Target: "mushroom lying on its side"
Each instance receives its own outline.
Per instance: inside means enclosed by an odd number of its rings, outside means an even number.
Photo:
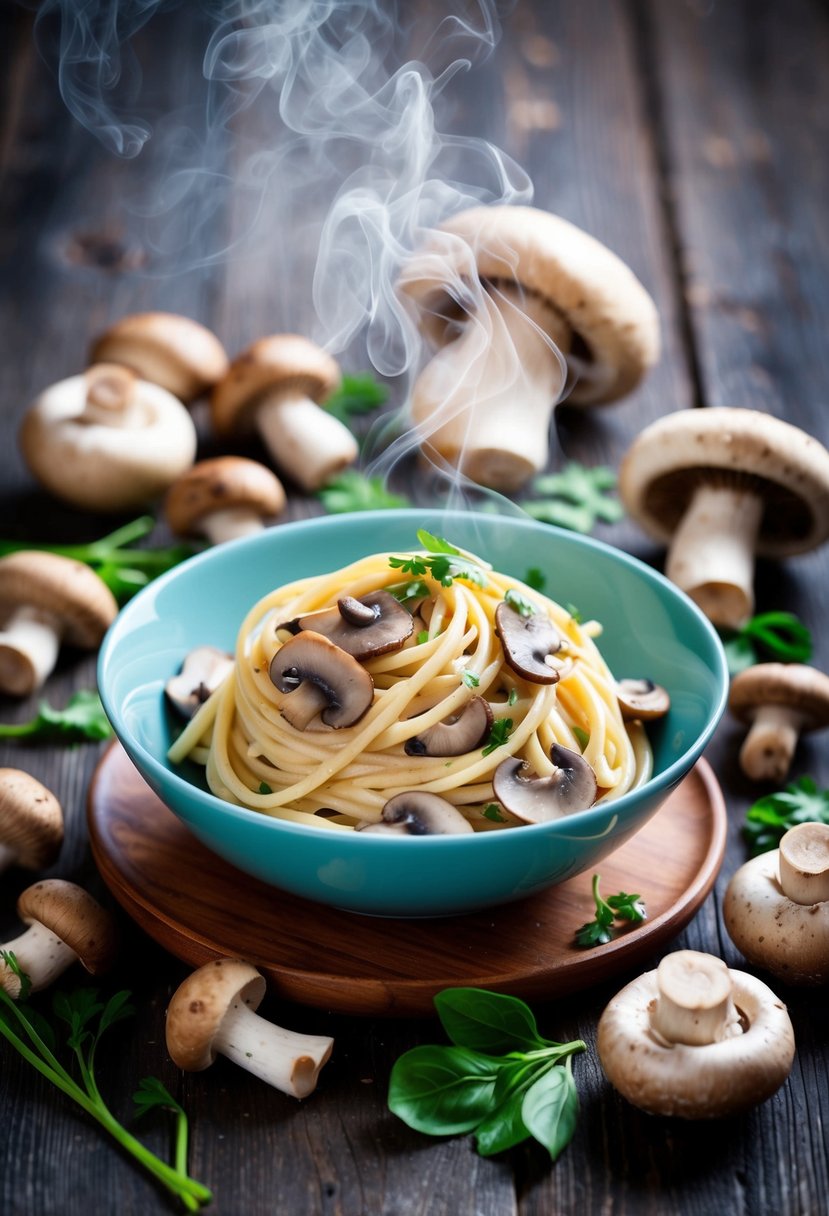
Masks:
[[[744,864],[731,878],[724,900],[723,913],[726,927],[734,943],[752,964],[765,968],[787,983],[813,985],[829,982],[829,825],[808,822],[790,829],[781,840],[779,849],[764,853]]]
[[[390,799],[384,804],[381,821],[359,827],[361,832],[391,835],[416,836],[462,834],[473,832],[473,827],[451,803],[435,794],[417,790],[401,792]]]
[[[439,722],[407,740],[403,747],[407,755],[416,756],[445,757],[463,755],[481,746],[488,734],[494,720],[491,708],[487,701],[479,696],[473,696],[454,720]]]
[[[37,991],[47,987],[74,962],[79,961],[89,973],[97,975],[109,969],[114,963],[116,947],[115,925],[109,913],[88,893],[74,883],[48,878],[24,890],[17,902],[17,914],[29,927],[19,937],[3,944],[3,950],[14,954],[21,972],[31,980],[31,991]],[[22,985],[19,976],[7,963],[0,961],[0,984],[15,1000],[20,994]]]
[[[555,743],[551,749],[551,761],[555,767],[551,775],[544,777],[529,777],[527,764],[518,757],[511,757],[498,765],[492,779],[494,796],[508,812],[525,823],[542,823],[589,808],[594,803],[597,793],[597,783],[594,771],[581,754]]]
[[[661,686],[646,678],[641,679],[624,679],[617,683],[617,699],[622,717],[626,721],[651,721],[665,716],[670,708],[670,698],[668,692]]]
[[[267,520],[279,514],[285,506],[285,493],[281,483],[272,471],[258,462],[241,457],[225,456],[199,462],[177,479],[170,488],[164,501],[164,512],[171,530],[181,536],[202,535],[213,545],[262,532]]]
[[[213,333],[201,324],[187,317],[164,312],[148,312],[125,316],[114,323],[95,340],[90,353],[90,364],[107,363],[124,365],[142,379],[161,386],[183,402],[189,403],[215,384],[227,373],[228,359],[223,347]]]
[[[265,980],[253,966],[240,960],[225,958],[204,965],[185,979],[171,999],[166,1018],[166,1044],[173,1062],[185,1071],[201,1071],[211,1066],[219,1053],[273,1087],[296,1098],[304,1098],[314,1090],[321,1069],[330,1057],[333,1046],[333,1038],[299,1034],[270,1023],[256,1013],[266,991]]]
[[[797,664],[766,663],[754,665],[739,673],[732,680],[729,697],[729,710],[741,721],[751,726],[742,746],[739,757],[741,769],[752,780],[782,782],[788,773],[800,734],[829,726],[829,676],[807,665]]]
[[[194,423],[184,405],[164,388],[136,378],[128,369],[114,364],[97,364],[84,375],[73,376],[54,385],[41,394],[25,413],[19,434],[21,452],[31,472],[52,494],[83,509],[111,512],[142,506],[164,492],[194,461],[197,441]]]
[[[28,773],[12,768],[1,768],[0,773],[0,872],[14,864],[30,870],[39,870],[51,864],[56,859],[63,840],[64,829],[62,808],[54,794]]]
[[[716,625],[739,628],[752,615],[755,554],[777,558],[808,551],[829,537],[829,452],[819,441],[794,426],[756,410],[712,406],[705,409],[682,410],[661,418],[642,431],[624,456],[619,473],[619,493],[630,516],[655,538],[670,543],[665,568],[667,576],[690,596]]]
[[[789,1075],[794,1057],[794,1034],[785,1006],[766,985],[747,973],[728,969],[722,960],[706,954],[685,950],[665,956],[657,968],[631,982],[611,1000],[599,1021],[597,1043],[598,1056],[608,1080],[632,1104],[652,1114],[694,1119],[716,1118],[739,1112],[772,1096]]]
[[[560,679],[561,671],[553,657],[562,646],[562,639],[548,617],[543,612],[534,612],[526,617],[505,602],[501,602],[495,612],[495,631],[501,642],[505,661],[522,678],[532,683],[543,684],[554,684]]]
[[[170,678],[165,685],[165,693],[172,707],[185,719],[191,719],[199,708],[221,684],[234,666],[234,658],[229,654],[213,646],[201,646],[188,653],[178,674]]]

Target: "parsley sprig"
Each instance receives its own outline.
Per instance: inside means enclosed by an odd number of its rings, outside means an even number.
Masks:
[[[618,499],[609,495],[616,485],[616,474],[611,468],[604,466],[586,467],[576,462],[569,462],[559,473],[544,475],[535,479],[532,484],[532,492],[541,497],[522,502],[521,506],[534,519],[586,534],[592,531],[598,521],[614,523],[623,518],[624,512]]]
[[[97,741],[109,738],[113,732],[105,713],[98,693],[91,690],[80,690],[71,695],[63,710],[54,709],[45,701],[41,702],[36,717],[27,722],[19,724],[0,724],[0,738],[19,739],[30,741],[47,741],[58,740],[65,743],[79,741]]]
[[[387,400],[389,393],[387,386],[377,381],[370,372],[343,376],[340,386],[324,403],[325,409],[348,427],[351,418],[374,411]]]
[[[610,942],[615,936],[614,927],[616,920],[624,920],[634,923],[640,923],[646,919],[646,908],[640,894],[630,894],[623,891],[604,899],[600,895],[599,888],[600,876],[594,873],[592,881],[592,891],[596,914],[595,919],[583,925],[575,935],[576,945],[583,947],[591,947]]]
[[[180,1112],[176,1166],[170,1166],[141,1143],[115,1118],[100,1093],[95,1073],[97,1047],[104,1033],[134,1012],[129,1003],[130,992],[120,991],[105,1001],[100,1000],[97,989],[83,988],[70,993],[56,992],[52,1000],[52,1010],[57,1023],[62,1023],[66,1046],[72,1054],[79,1079],[75,1079],[57,1057],[57,1031],[44,1016],[21,1001],[16,1002],[0,987],[0,1032],[28,1063],[94,1119],[132,1156],[190,1211],[197,1211],[213,1199],[209,1189],[188,1175],[182,1151],[186,1154],[186,1130],[182,1132],[183,1111],[167,1093],[165,1104]],[[161,1083],[150,1079],[141,1083],[146,1098],[141,1098],[140,1109],[147,1109],[151,1093],[155,1095],[152,1104],[160,1105]],[[18,962],[10,952],[0,951],[0,957],[20,975]]]
[[[379,476],[368,476],[352,468],[339,474],[318,491],[318,496],[326,511],[331,514],[387,509],[395,509],[407,507],[411,504],[407,498],[399,494],[393,493],[386,488],[383,478]]]
[[[812,653],[812,639],[810,631],[794,614],[782,611],[772,611],[756,615],[737,630],[720,629],[730,674],[734,675],[759,662],[773,660],[784,662],[808,662]]]
[[[487,584],[484,570],[447,541],[422,529],[417,531],[417,537],[425,552],[402,557],[389,556],[389,566],[417,578],[430,576],[445,587],[451,586],[455,579],[466,581],[483,588]]]
[[[572,1139],[578,1116],[578,1096],[572,1074],[572,1056],[587,1049],[582,1039],[560,1043],[540,1037],[532,1010],[518,998],[473,988],[454,988],[438,993],[433,1002],[452,1046],[424,1045],[409,1050],[393,1064],[387,1102],[392,1112],[415,1130],[433,1135],[475,1134],[477,1152],[484,1157],[496,1154],[533,1137],[556,1159]]]
[[[492,723],[486,743],[482,750],[482,756],[488,756],[499,747],[504,745],[508,740],[512,731],[514,723],[512,718],[498,719]]]
[[[751,857],[777,848],[783,835],[791,828],[805,822],[815,822],[829,824],[829,789],[820,790],[811,776],[803,776],[780,791],[763,796],[749,808],[743,828],[743,834],[750,847]]]

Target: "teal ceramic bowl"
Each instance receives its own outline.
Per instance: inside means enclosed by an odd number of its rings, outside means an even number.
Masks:
[[[329,517],[273,527],[260,535],[211,549],[177,567],[137,595],[119,615],[100,650],[99,683],[103,703],[121,743],[153,790],[205,845],[241,871],[300,896],[351,911],[386,916],[432,916],[464,913],[528,896],[593,866],[635,834],[699,758],[723,711],[729,682],[720,640],[704,616],[673,584],[635,559],[594,540],[526,520],[491,515],[401,510]],[[192,648],[207,643],[232,651],[239,625],[253,604],[277,585],[297,578],[333,570],[369,553],[417,547],[416,530],[423,527],[483,556],[498,570],[522,578],[531,566],[545,571],[547,594],[604,623],[600,649],[617,678],[646,676],[665,686],[671,694],[671,711],[651,732],[655,755],[654,775],[648,783],[612,802],[550,823],[471,835],[411,838],[333,832],[296,825],[222,802],[206,790],[197,766],[174,767],[166,760],[172,726],[163,696],[163,686]]]

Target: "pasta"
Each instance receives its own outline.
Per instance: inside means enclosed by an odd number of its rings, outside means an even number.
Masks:
[[[538,789],[560,769],[551,755],[585,761],[595,776],[595,798],[610,801],[645,781],[651,773],[651,752],[641,723],[622,720],[615,682],[594,641],[601,629],[596,622],[582,623],[568,609],[434,536],[419,534],[429,547],[411,554],[374,554],[331,573],[294,582],[269,593],[253,607],[239,629],[233,669],[193,717],[168,752],[173,763],[188,758],[205,766],[207,785],[219,798],[280,818],[339,832],[379,824],[389,800],[412,790],[440,796],[478,832],[518,825],[523,819],[493,793],[493,777],[510,757],[526,762],[518,784]],[[360,654],[379,622],[392,620],[406,636],[383,640],[378,653]],[[344,722],[355,688],[366,704],[353,721]],[[315,662],[335,664],[336,675],[309,672]],[[542,658],[521,659],[518,650],[536,647]],[[341,678],[339,664],[347,674],[343,695],[331,688]],[[542,665],[528,678],[523,662]]]

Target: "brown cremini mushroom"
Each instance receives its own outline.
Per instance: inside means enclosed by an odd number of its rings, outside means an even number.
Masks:
[[[438,722],[405,741],[404,750],[407,755],[437,757],[460,756],[480,747],[488,735],[493,722],[493,712],[488,702],[480,696],[473,696],[464,706],[460,713],[452,719]]]
[[[454,805],[437,795],[424,791],[403,791],[387,801],[383,808],[381,821],[363,825],[358,829],[362,832],[389,835],[414,836],[465,834],[473,831],[471,825]]]
[[[550,420],[568,375],[576,381],[568,400],[581,406],[611,402],[631,391],[659,356],[659,327],[654,302],[627,266],[604,245],[560,217],[528,206],[475,207],[452,217],[413,255],[400,278],[400,291],[414,304],[418,322],[438,351],[418,378],[413,391],[412,414],[426,447],[477,482],[510,493],[547,464]]]
[[[83,374],[60,381],[41,394],[25,413],[19,433],[20,450],[31,472],[52,494],[83,509],[112,512],[140,506],[157,497],[193,462],[196,450],[196,430],[188,411],[176,397],[158,385],[137,379],[128,369],[114,364],[97,364]]]
[[[298,729],[305,730],[318,714],[323,724],[336,728],[351,726],[361,718],[371,706],[374,695],[374,685],[371,677],[356,659],[322,635],[306,630],[286,642],[274,655],[269,668],[270,679],[278,691],[287,694],[279,706],[282,716]]]
[[[78,961],[93,975],[103,973],[114,964],[116,949],[115,923],[109,913],[87,892],[73,883],[57,879],[46,879],[28,888],[18,898],[17,914],[28,927],[22,935],[3,944],[3,950],[14,955],[18,966],[31,982],[31,991],[37,991],[47,987],[74,962]],[[7,963],[0,961],[0,984],[15,1000],[20,994],[22,985],[19,976]]]
[[[164,504],[164,512],[171,530],[181,536],[203,535],[214,545],[261,532],[267,520],[279,514],[285,506],[285,493],[281,483],[272,471],[258,462],[241,457],[225,456],[199,462],[183,474],[168,490]]]
[[[807,822],[790,829],[781,840],[779,849],[763,853],[744,864],[732,877],[727,888],[723,906],[724,922],[733,942],[751,963],[766,969],[785,982],[793,984],[815,985],[829,982],[829,825]]]
[[[657,719],[666,715],[670,707],[670,696],[663,687],[646,678],[640,679],[625,679],[618,682],[616,687],[617,699],[622,717],[625,721],[648,721]]]
[[[495,612],[495,631],[502,644],[505,661],[523,679],[535,684],[552,684],[558,682],[561,672],[553,657],[562,646],[562,639],[548,617],[543,612],[535,612],[525,616],[505,602],[501,602]]]
[[[294,634],[309,630],[324,636],[356,659],[361,661],[400,649],[413,631],[413,617],[389,592],[381,590],[359,597],[342,597],[335,607],[307,614],[277,626]]]
[[[752,615],[755,555],[779,558],[804,552],[824,542],[829,534],[829,451],[816,439],[775,417],[749,409],[715,407],[680,411],[659,419],[641,432],[624,457],[619,472],[619,493],[629,514],[651,535],[670,544],[665,568],[667,576],[686,592],[715,624],[736,629]]]
[[[233,656],[213,646],[201,646],[188,653],[179,672],[165,683],[165,693],[171,705],[182,717],[189,719],[222,683],[234,666]]]
[[[359,451],[354,436],[337,418],[319,405],[340,383],[339,365],[323,350],[302,336],[285,334],[267,337],[255,342],[233,361],[226,376],[214,388],[211,399],[212,422],[217,435],[225,438],[237,431],[256,428],[278,469],[308,491],[317,490],[336,473],[356,460]]]
[[[28,773],[14,768],[0,768],[0,872],[13,864],[30,870],[39,870],[55,862],[62,843],[64,829],[62,808],[54,794]]]
[[[740,750],[739,760],[742,770],[751,780],[782,782],[788,773],[800,734],[829,726],[829,676],[807,665],[795,664],[765,663],[752,666],[737,674],[732,680],[729,697],[729,708],[733,715],[751,726]]]
[[[228,359],[223,347],[214,334],[203,325],[187,317],[164,312],[149,312],[125,316],[113,324],[96,339],[90,351],[90,364],[107,363],[124,365],[142,379],[161,386],[183,402],[188,403],[200,396],[225,376],[228,368]]]
[[[333,1038],[301,1034],[278,1027],[256,1013],[266,991],[265,980],[253,966],[240,960],[225,958],[204,965],[185,979],[171,999],[166,1018],[166,1044],[173,1062],[185,1071],[200,1071],[212,1066],[218,1053],[282,1092],[298,1098],[305,1098],[315,1089],[320,1071],[331,1055]]]
[[[0,691],[24,697],[41,686],[54,667],[61,643],[91,650],[97,648],[118,610],[115,598],[99,577],[84,563],[46,552],[24,550],[0,558]]]
[[[665,956],[657,969],[635,979],[611,1000],[600,1019],[597,1040],[598,1057],[609,1081],[628,1101],[649,1113],[691,1119],[716,1118],[732,1114],[766,1100],[782,1085],[791,1070],[794,1054],[794,1032],[785,1006],[766,985],[747,973],[728,969],[722,960],[700,952],[684,950]]]
[[[518,757],[511,757],[501,762],[495,770],[492,780],[494,796],[508,812],[524,823],[542,823],[589,808],[596,801],[597,783],[594,771],[581,754],[554,743],[550,756],[554,771],[546,777],[529,776],[529,766]]]

